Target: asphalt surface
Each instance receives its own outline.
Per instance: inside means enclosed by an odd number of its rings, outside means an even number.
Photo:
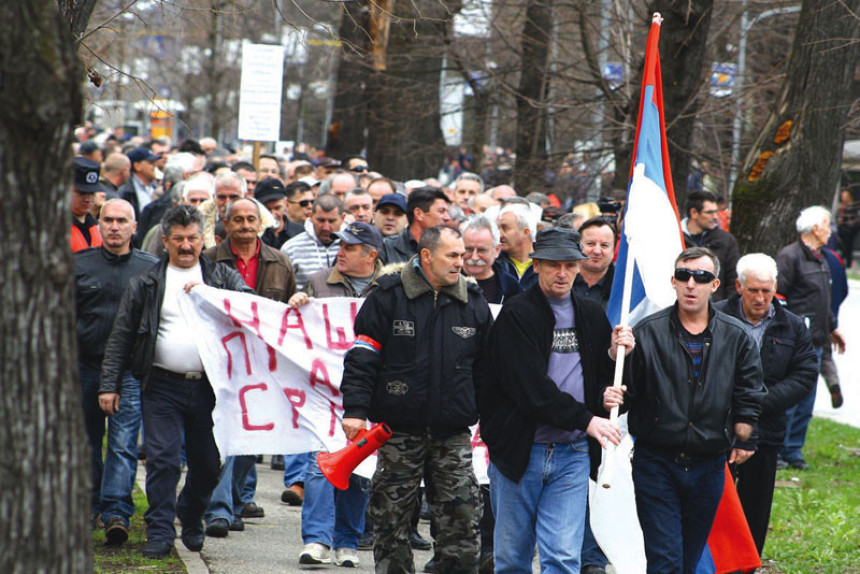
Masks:
[[[283,487],[282,472],[270,470],[267,457],[265,463],[257,465],[258,481],[256,503],[265,509],[265,518],[245,520],[246,528],[245,532],[232,532],[224,539],[207,538],[202,553],[188,552],[177,538],[176,547],[190,574],[227,574],[250,573],[258,574],[302,572],[307,570],[341,572],[373,572],[372,552],[359,550],[360,567],[348,569],[330,565],[312,567],[300,566],[298,560],[302,547],[301,533],[301,507],[289,507],[279,501]],[[844,405],[839,409],[832,409],[829,391],[820,378],[814,415],[860,427],[860,281],[851,281],[849,296],[840,311],[840,328],[846,337],[848,351],[843,355],[836,355],[836,361],[840,374]],[[430,551],[415,551],[416,572],[420,572],[431,557]],[[426,539],[430,539],[428,524],[422,521],[418,530]],[[142,464],[137,479],[143,485],[144,473]],[[535,563],[534,572],[540,571]]]

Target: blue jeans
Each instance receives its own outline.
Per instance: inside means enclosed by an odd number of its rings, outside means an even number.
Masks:
[[[221,470],[221,474],[218,484],[212,494],[209,505],[204,516],[205,522],[210,523],[213,519],[223,518],[232,524],[235,516],[241,516],[244,505],[242,497],[244,488],[251,470],[256,466],[256,455],[228,456]]]
[[[106,457],[102,462],[102,449],[106,416],[99,406],[98,397],[100,370],[79,363],[79,369],[85,424],[91,452],[91,468],[93,488],[91,506],[93,515],[101,513],[103,522],[107,523],[111,518],[122,517],[127,526],[130,517],[134,512],[132,493],[137,467],[137,438],[141,423],[140,384],[129,372],[125,372],[122,379],[121,399],[117,413],[108,419],[108,435]]]
[[[256,461],[248,473],[247,477],[243,486],[242,487],[242,492],[241,496],[243,505],[254,502],[256,492],[257,480]]]
[[[679,462],[679,458],[671,459],[638,444],[635,448],[632,463],[632,472],[638,516],[642,528],[648,573],[694,573],[706,543],[722,495],[725,478],[725,455],[692,462]]]
[[[144,422],[147,434],[146,491],[149,507],[144,516],[149,541],[164,541],[172,544],[176,536],[174,521],[177,516],[183,524],[195,526],[200,523],[220,475],[220,458],[213,434],[212,410],[215,403],[214,393],[207,379],[191,380],[154,374],[148,388],[142,397]],[[181,457],[184,430],[188,470],[184,486],[177,499],[176,490],[181,474]]]
[[[316,453],[312,453],[310,463],[305,474],[305,487],[302,515],[301,531],[304,544],[320,543],[335,549],[358,549],[358,540],[364,531],[365,513],[369,498],[369,480],[353,474],[350,478],[348,490],[338,490],[325,478],[316,462]]]
[[[530,572],[536,542],[538,547],[541,574],[578,573],[581,566],[580,559],[587,503],[589,463],[588,448],[585,439],[570,444],[533,444],[527,470],[518,484],[505,477],[491,462],[489,469],[491,505],[496,519],[494,534],[494,557],[496,573],[513,572],[521,573]]]
[[[289,487],[295,484],[303,484],[305,481],[305,475],[312,460],[312,453],[299,453],[301,454],[284,455],[284,462],[285,466],[284,475],[284,483],[285,487]]]
[[[817,392],[818,383],[817,379],[809,395],[796,405],[786,410],[786,432],[783,447],[780,452],[780,457],[787,462],[795,462],[803,460],[802,449],[805,443],[808,428],[812,415]],[[822,352],[822,348],[817,348],[818,366],[820,372]]]

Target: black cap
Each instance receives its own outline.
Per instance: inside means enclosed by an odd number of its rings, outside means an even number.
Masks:
[[[94,161],[87,158],[79,157],[75,157],[75,169],[74,186],[79,192],[88,193],[102,192],[106,190],[99,181],[100,171],[99,165]]]
[[[575,231],[561,228],[552,228],[538,231],[534,245],[534,251],[528,255],[533,259],[557,261],[571,261],[589,259],[582,252],[579,233]]]
[[[286,197],[286,193],[284,185],[279,179],[270,177],[259,181],[255,187],[254,194],[255,199],[263,203],[283,199]]]
[[[407,202],[405,197],[397,193],[390,193],[381,197],[377,203],[376,208],[378,208],[384,205],[392,205],[396,206],[405,214],[407,211]]]
[[[139,147],[128,152],[127,155],[132,164],[142,161],[148,161],[153,162],[159,160],[162,156],[155,154],[153,154],[151,150],[145,147]]]
[[[367,244],[379,251],[383,249],[383,238],[380,231],[376,227],[364,222],[354,222],[339,232],[332,233],[346,244]]]

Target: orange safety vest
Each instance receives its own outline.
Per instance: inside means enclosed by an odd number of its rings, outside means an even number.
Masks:
[[[88,231],[90,239],[89,244],[83,234],[77,226],[73,225],[71,227],[71,248],[73,253],[79,251],[92,247],[97,247],[102,245],[102,240],[99,229],[97,224],[89,228]]]

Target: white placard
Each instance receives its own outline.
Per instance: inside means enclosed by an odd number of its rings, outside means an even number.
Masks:
[[[280,128],[283,75],[283,66],[285,54],[284,47],[279,45],[243,43],[238,132],[238,139],[252,141],[280,141]]]

